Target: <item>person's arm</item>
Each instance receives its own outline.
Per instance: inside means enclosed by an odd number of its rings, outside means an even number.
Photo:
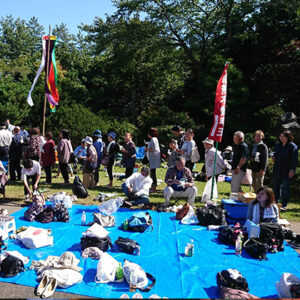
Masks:
[[[28,175],[24,174],[24,181],[23,179],[25,189],[26,189],[31,196],[32,192],[29,187],[27,180],[27,176]]]
[[[60,152],[62,152],[64,148],[64,143],[61,141],[63,140],[61,140],[58,145],[57,147],[57,151]]]
[[[235,174],[238,174],[241,168],[245,162],[246,160],[246,158],[241,158],[235,170],[234,171]]]
[[[173,184],[173,180],[175,179],[171,178],[172,177],[173,169],[172,167],[168,169],[165,176],[165,183],[169,186],[171,186]]]
[[[268,149],[266,145],[264,144],[262,145],[265,147],[261,148],[264,150],[262,150],[260,155],[261,157],[261,164],[262,168],[259,172],[260,176],[262,177],[265,173],[267,168],[268,158]]]
[[[189,181],[185,183],[184,187],[186,188],[194,186],[194,182],[192,174],[193,173],[189,170],[191,169],[186,169],[185,172],[186,170],[185,176],[188,180]]]
[[[33,187],[34,187],[34,190],[37,190],[38,188],[38,184],[40,180],[41,174],[37,174],[36,182],[35,183]]]
[[[298,148],[295,144],[291,144],[292,147],[293,145],[292,154],[291,169],[290,168],[289,174],[289,178],[292,178],[294,176],[298,162]]]

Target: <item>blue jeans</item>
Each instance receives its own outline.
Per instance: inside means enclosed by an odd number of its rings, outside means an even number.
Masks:
[[[282,206],[285,207],[286,207],[290,200],[290,178],[286,177],[287,178],[281,178],[273,176],[273,185],[276,202],[278,203],[279,198],[282,198]]]
[[[133,205],[146,204],[148,204],[150,202],[148,197],[145,195],[141,195],[134,198],[136,199],[133,200],[129,200]],[[130,193],[129,195],[128,189],[125,182],[124,184],[123,182],[122,186],[121,186],[124,193],[129,199],[130,197]]]

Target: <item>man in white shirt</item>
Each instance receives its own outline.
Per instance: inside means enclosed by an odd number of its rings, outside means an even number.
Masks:
[[[126,182],[122,184],[122,189],[126,196],[128,197],[129,201],[132,205],[147,204],[149,203],[149,191],[151,187],[152,183],[152,179],[149,176],[150,170],[148,167],[144,167],[141,169],[141,173],[136,172],[126,179]]]
[[[22,178],[24,181],[24,187],[25,199],[28,200],[30,195],[32,195],[34,190],[37,190],[41,175],[41,167],[38,161],[33,160],[29,159],[25,159],[24,162],[22,170]],[[29,186],[30,184],[30,180],[31,182],[33,191],[31,191]]]
[[[6,129],[6,125],[5,123],[1,123],[0,126],[0,160],[8,160],[9,154],[9,147],[12,141],[12,133]]]

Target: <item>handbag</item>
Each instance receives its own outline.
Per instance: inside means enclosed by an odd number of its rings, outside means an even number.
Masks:
[[[1,277],[13,277],[17,275],[25,270],[24,266],[23,261],[16,257],[11,255],[9,255],[1,262],[0,267],[0,272]]]
[[[191,162],[194,163],[198,162],[200,159],[200,155],[198,149],[198,147],[194,147],[192,150],[191,158]]]
[[[101,163],[100,161],[101,165],[106,166],[108,165],[109,159],[111,157],[107,156],[105,156],[101,159]]]
[[[247,280],[246,280],[238,270],[234,269],[226,269],[228,270],[224,270],[220,273],[219,271],[217,274],[217,284],[219,288],[222,287],[229,287],[229,288],[241,290],[247,292],[249,291],[248,284]]]
[[[140,251],[140,244],[137,242],[131,239],[127,238],[118,237],[118,240],[115,241],[115,244],[117,244],[121,251],[130,254],[135,254],[139,255]]]
[[[181,209],[177,210],[176,213],[176,220],[182,220],[187,214],[189,210],[189,204],[190,203],[186,202]]]
[[[258,241],[257,239],[251,238],[245,242],[243,246],[248,254],[254,258],[261,260],[263,259],[267,260],[267,257],[266,257],[268,250],[268,245],[265,243]]]
[[[112,243],[110,237],[108,236],[104,238],[102,238],[92,237],[86,236],[81,238],[81,242],[80,242],[82,250],[83,250],[89,247],[96,247],[100,249],[101,251],[106,252],[110,246],[111,249],[112,247]]]

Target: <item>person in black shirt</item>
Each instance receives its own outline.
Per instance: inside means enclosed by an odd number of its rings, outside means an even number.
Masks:
[[[176,136],[177,140],[177,146],[179,150],[180,150],[183,144],[186,139],[185,138],[185,134],[180,126],[173,126],[171,129],[172,133]]]
[[[244,141],[244,133],[240,131],[236,131],[238,132],[235,132],[233,138],[234,144],[233,149],[232,170],[231,191],[233,193],[242,192],[241,185],[242,180],[245,175],[246,171],[247,163],[248,151],[248,147],[246,143]]]

